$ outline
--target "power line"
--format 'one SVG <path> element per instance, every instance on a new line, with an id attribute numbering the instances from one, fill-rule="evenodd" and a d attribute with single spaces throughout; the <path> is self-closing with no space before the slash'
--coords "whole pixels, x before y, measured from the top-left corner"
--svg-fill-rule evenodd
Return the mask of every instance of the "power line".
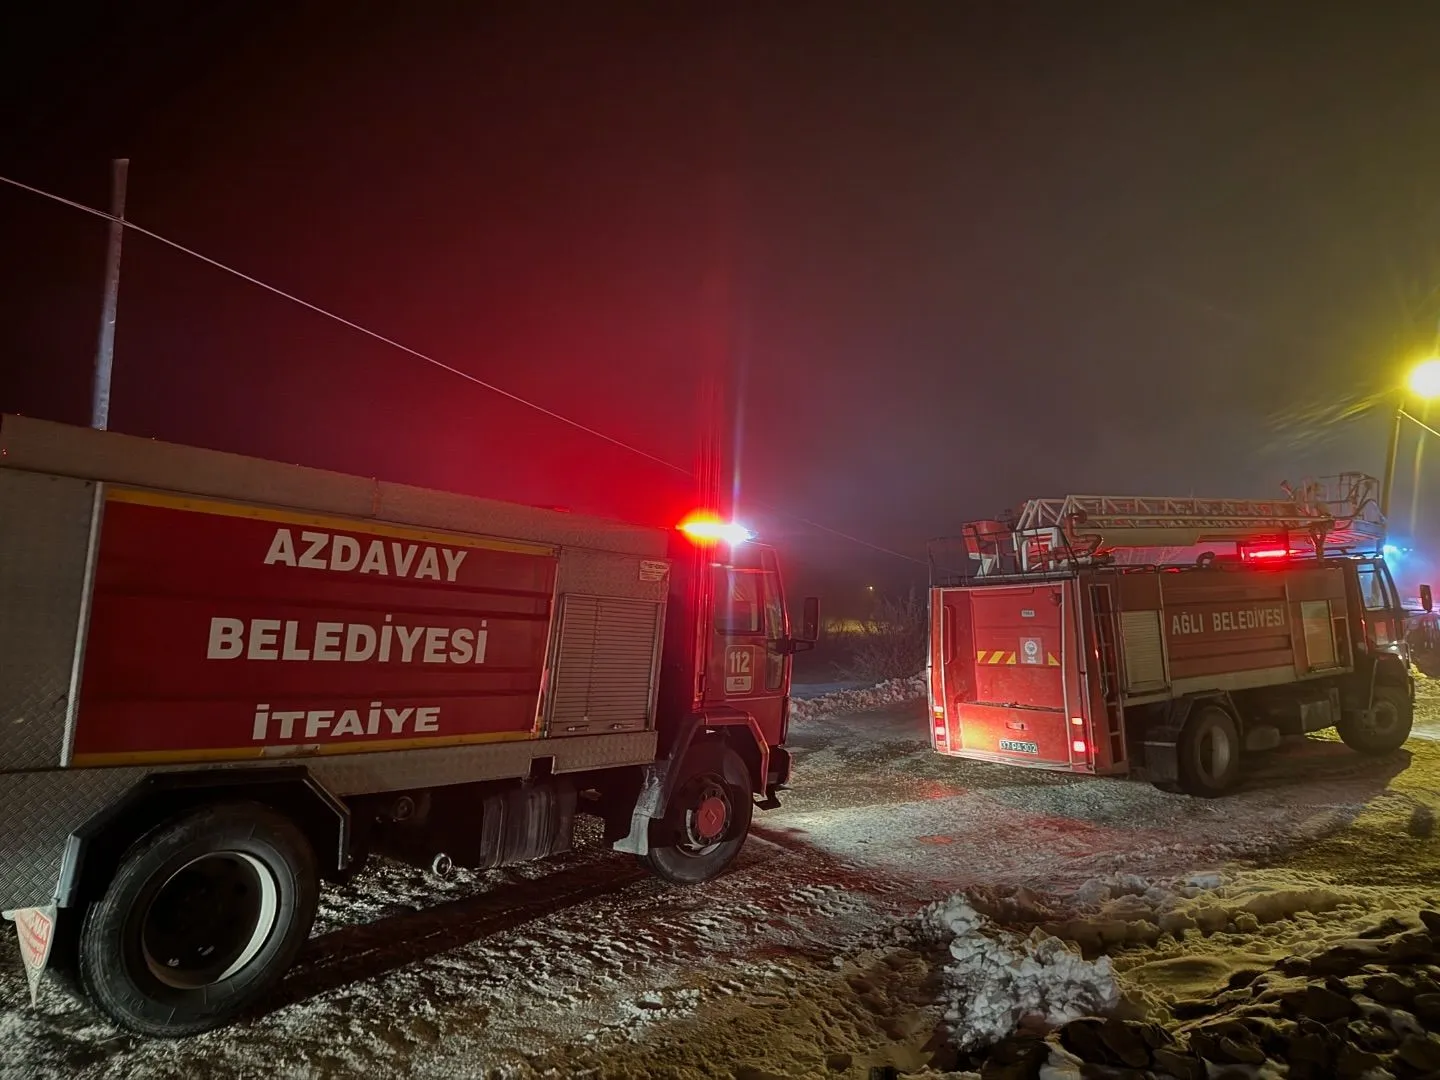
<path id="1" fill-rule="evenodd" d="M 690 473 L 680 466 L 547 408 L 539 404 L 437 359 L 206 255 L 126 219 L 120 222 L 124 227 L 148 237 L 385 344 L 578 430 L 685 475 Z M 109 221 L 119 220 L 109 213 L 0 175 L 0 181 L 28 192 Z"/>
<path id="2" fill-rule="evenodd" d="M 926 561 L 859 538 L 790 512 L 770 507 L 773 512 L 789 518 L 798 523 L 816 530 L 870 549 L 874 551 L 922 566 L 929 566 Z"/>
<path id="3" fill-rule="evenodd" d="M 99 209 L 28 184 L 0 175 L 0 181 L 15 188 L 121 226 L 138 233 L 384 344 L 570 427 L 687 477 L 694 476 L 690 470 L 451 365 L 331 311 L 158 233 Z M 775 512 L 819 531 L 893 557 L 924 566 L 924 561 L 864 540 L 786 511 L 770 508 Z"/>

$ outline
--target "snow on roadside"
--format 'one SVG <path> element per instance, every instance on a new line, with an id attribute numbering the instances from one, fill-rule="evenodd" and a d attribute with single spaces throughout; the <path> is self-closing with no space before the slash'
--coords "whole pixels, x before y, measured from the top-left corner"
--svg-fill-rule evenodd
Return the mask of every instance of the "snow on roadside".
<path id="1" fill-rule="evenodd" d="M 1009 895 L 956 894 L 919 912 L 920 935 L 948 945 L 950 959 L 943 964 L 941 1005 L 956 1048 L 968 1052 L 991 1046 L 1022 1030 L 1055 1029 L 1084 1016 L 1143 1015 L 1166 1021 L 1176 1001 L 1193 1001 L 1225 988 L 1237 972 L 1267 968 L 1287 957 L 1305 958 L 1378 925 L 1399 927 L 1398 917 L 1424 906 L 1430 898 L 1383 889 L 1339 889 L 1311 877 L 1286 871 L 1197 872 L 1169 881 L 1124 873 L 1091 879 L 1066 896 L 1043 896 L 1022 888 Z"/>
<path id="2" fill-rule="evenodd" d="M 1307 938 L 1312 938 L 1318 921 L 1335 922 L 1351 915 L 1371 920 L 1375 915 L 1413 906 L 1418 897 L 1401 897 L 1393 890 L 1363 890 L 1339 888 L 1311 876 L 1288 871 L 1265 870 L 1193 874 L 1173 882 L 1152 881 L 1129 874 L 1090 880 L 1070 898 L 1077 915 L 1071 919 L 1043 923 L 1046 930 L 1076 942 L 1090 952 L 1132 945 L 1151 947 L 1166 939 L 1184 943 L 1194 952 L 1206 938 L 1258 935 L 1272 948 L 1305 951 Z"/>
<path id="3" fill-rule="evenodd" d="M 885 681 L 871 686 L 839 690 L 810 699 L 791 699 L 791 719 L 802 721 L 828 716 L 879 708 L 923 698 L 928 691 L 924 675 L 917 675 L 912 677 Z"/>
<path id="4" fill-rule="evenodd" d="M 1073 946 L 1036 928 L 1026 937 L 997 929 L 962 896 L 957 894 L 928 908 L 921 918 L 931 929 L 950 933 L 950 961 L 943 969 L 945 1020 L 959 1049 L 968 1050 L 998 1042 L 1029 1018 L 1039 1018 L 1052 1028 L 1083 1016 L 1108 1013 L 1120 999 L 1109 957 L 1087 962 Z"/>

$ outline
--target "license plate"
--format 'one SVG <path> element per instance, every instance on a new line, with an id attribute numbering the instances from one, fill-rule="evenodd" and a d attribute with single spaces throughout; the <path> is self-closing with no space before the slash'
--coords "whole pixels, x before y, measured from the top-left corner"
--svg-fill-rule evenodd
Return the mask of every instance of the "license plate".
<path id="1" fill-rule="evenodd" d="M 999 743 L 999 750 L 1034 755 L 1038 755 L 1038 746 L 1035 742 L 1003 739 Z"/>

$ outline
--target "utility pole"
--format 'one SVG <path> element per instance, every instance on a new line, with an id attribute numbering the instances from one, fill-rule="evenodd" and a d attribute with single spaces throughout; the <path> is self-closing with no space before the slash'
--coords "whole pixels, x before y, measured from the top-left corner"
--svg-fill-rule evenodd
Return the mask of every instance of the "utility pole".
<path id="1" fill-rule="evenodd" d="M 1402 425 L 1406 415 L 1405 409 L 1406 399 L 1403 395 L 1393 418 L 1380 500 L 1380 513 L 1388 521 Z"/>
<path id="2" fill-rule="evenodd" d="M 100 328 L 95 361 L 91 427 L 98 430 L 105 430 L 108 425 L 118 291 L 129 159 L 114 159 L 112 163 L 112 188 L 111 217 L 106 264 L 106 280 Z"/>

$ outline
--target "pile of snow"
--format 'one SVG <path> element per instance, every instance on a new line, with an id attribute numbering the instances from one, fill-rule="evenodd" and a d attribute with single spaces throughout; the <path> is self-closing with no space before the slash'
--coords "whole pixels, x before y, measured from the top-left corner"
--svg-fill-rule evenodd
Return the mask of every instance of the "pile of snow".
<path id="1" fill-rule="evenodd" d="M 1271 872 L 1252 873 L 1197 873 L 1173 882 L 1154 882 L 1131 874 L 1091 879 L 1073 894 L 1070 904 L 1079 912 L 1076 918 L 1045 923 L 1043 929 L 1095 951 L 1120 945 L 1154 944 L 1162 935 L 1182 940 L 1192 930 L 1203 937 L 1219 934 L 1251 934 L 1276 924 L 1304 922 L 1305 917 L 1322 916 L 1345 908 L 1364 912 L 1370 907 L 1365 898 L 1302 875 Z M 1283 933 L 1272 931 L 1266 936 L 1283 937 Z"/>
<path id="2" fill-rule="evenodd" d="M 1315 1032 L 1293 1021 L 1329 1009 L 1320 1019 L 1350 1022 L 1322 1034 L 1327 1066 L 1373 1056 L 1440 1064 L 1440 1035 L 1426 1035 L 1414 1016 L 1432 1016 L 1431 1030 L 1440 1030 L 1440 998 L 1428 964 L 1440 963 L 1440 917 L 1433 902 L 1383 887 L 1342 889 L 1302 872 L 1269 869 L 1200 873 L 1163 881 L 1123 873 L 1090 880 L 1067 896 L 1044 896 L 1022 889 L 1008 897 L 953 896 L 922 911 L 921 936 L 948 938 L 949 958 L 941 971 L 943 1016 L 957 1049 L 1005 1065 L 1040 1030 L 1050 1030 L 1048 1067 L 1041 1076 L 1080 1076 L 1084 1068 L 1148 1070 L 1181 1078 L 1244 1065 L 1257 1077 L 1285 1075 L 1276 1063 L 1314 1050 Z M 1413 1075 L 1419 1067 L 1374 1075 Z M 1007 926 L 1033 927 L 1026 937 Z"/>
<path id="3" fill-rule="evenodd" d="M 1020 1028 L 1060 1027 L 1080 1017 L 1113 1013 L 1124 992 L 1134 1005 L 1149 1006 L 1222 989 L 1234 970 L 1267 966 L 1288 955 L 1309 955 L 1326 936 L 1354 934 L 1375 918 L 1373 899 L 1335 889 L 1300 874 L 1269 872 L 1192 873 L 1177 879 L 1157 880 L 1124 873 L 1090 879 L 1066 897 L 1042 897 L 1022 888 L 1012 895 L 971 899 L 959 895 L 926 909 L 920 920 L 928 933 L 949 934 L 951 962 L 944 968 L 946 1018 L 960 1050 L 989 1046 Z M 1027 936 L 1000 928 L 977 909 L 977 905 L 1008 926 L 1034 927 Z"/>
<path id="4" fill-rule="evenodd" d="M 923 674 L 912 677 L 885 681 L 872 686 L 841 690 L 810 699 L 791 699 L 791 719 L 803 721 L 820 717 L 874 709 L 923 698 L 929 690 Z"/>
<path id="5" fill-rule="evenodd" d="M 1011 1034 L 1025 1021 L 1041 1020 L 1052 1029 L 1083 1016 L 1108 1013 L 1119 1003 L 1120 995 L 1108 956 L 1087 962 L 1071 945 L 1036 928 L 1025 937 L 996 928 L 960 894 L 926 908 L 921 920 L 930 930 L 950 934 L 949 950 L 952 960 L 943 969 L 945 1020 L 959 1049 L 968 1050 L 992 1044 Z"/>
<path id="6" fill-rule="evenodd" d="M 1123 988 L 1155 989 L 1160 982 L 1181 996 L 1212 984 L 1223 986 L 1229 969 L 1263 966 L 1290 954 L 1307 955 L 1321 937 L 1356 933 L 1380 914 L 1428 904 L 1425 894 L 1382 888 L 1340 888 L 1302 872 L 1233 870 L 1223 873 L 1199 872 L 1176 878 L 1151 878 L 1122 873 L 1093 878 L 1066 894 L 1034 893 L 1027 889 L 972 893 L 976 907 L 1002 925 L 1037 930 L 1075 946 L 1085 958 L 1112 956 Z"/>

